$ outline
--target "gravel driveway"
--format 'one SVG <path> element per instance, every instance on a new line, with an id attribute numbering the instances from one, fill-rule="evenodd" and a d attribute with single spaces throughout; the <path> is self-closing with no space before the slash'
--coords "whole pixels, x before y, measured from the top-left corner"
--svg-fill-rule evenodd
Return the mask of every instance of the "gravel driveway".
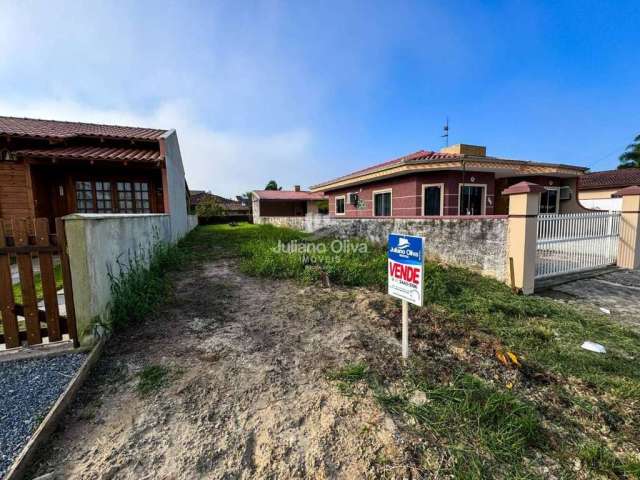
<path id="1" fill-rule="evenodd" d="M 69 353 L 56 356 L 0 362 L 0 479 L 4 475 L 14 460 L 54 403 L 62 393 L 86 357 L 85 353 Z"/>
<path id="2" fill-rule="evenodd" d="M 569 303 L 582 308 L 590 308 L 598 310 L 602 308 L 609 310 L 612 317 L 620 322 L 640 330 L 640 270 L 619 270 L 590 278 L 577 280 L 556 286 L 543 293 L 543 295 L 561 299 Z"/>

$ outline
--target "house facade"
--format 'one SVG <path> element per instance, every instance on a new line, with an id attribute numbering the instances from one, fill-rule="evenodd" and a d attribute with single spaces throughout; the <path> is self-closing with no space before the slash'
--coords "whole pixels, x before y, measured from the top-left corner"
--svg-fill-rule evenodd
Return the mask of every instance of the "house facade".
<path id="1" fill-rule="evenodd" d="M 303 217 L 307 215 L 313 215 L 321 213 L 322 204 L 325 200 L 323 193 L 311 192 L 302 190 L 296 185 L 293 190 L 258 190 L 252 191 L 252 209 L 253 219 L 255 223 L 260 223 L 260 217 Z"/>
<path id="2" fill-rule="evenodd" d="M 615 170 L 596 172 L 586 174 L 580 177 L 578 185 L 578 197 L 581 204 L 590 209 L 616 211 L 621 211 L 622 207 L 622 198 L 614 197 L 615 193 L 624 188 L 631 186 L 640 185 L 640 168 L 626 168 Z"/>
<path id="3" fill-rule="evenodd" d="M 313 186 L 310 191 L 323 194 L 328 198 L 330 215 L 334 217 L 385 217 L 404 218 L 429 217 L 505 215 L 508 210 L 508 198 L 501 195 L 502 191 L 518 182 L 527 181 L 539 184 L 545 188 L 541 198 L 541 212 L 546 213 L 574 212 L 583 210 L 576 198 L 577 180 L 587 169 L 582 167 L 498 158 L 487 156 L 485 147 L 469 145 L 455 145 L 436 152 L 423 150 Z"/>
<path id="4" fill-rule="evenodd" d="M 0 218 L 5 219 L 32 217 L 46 217 L 51 220 L 72 213 L 125 213 L 129 214 L 170 213 L 177 232 L 187 229 L 187 195 L 184 172 L 177 136 L 175 130 L 167 130 L 9 117 L 0 117 Z"/>

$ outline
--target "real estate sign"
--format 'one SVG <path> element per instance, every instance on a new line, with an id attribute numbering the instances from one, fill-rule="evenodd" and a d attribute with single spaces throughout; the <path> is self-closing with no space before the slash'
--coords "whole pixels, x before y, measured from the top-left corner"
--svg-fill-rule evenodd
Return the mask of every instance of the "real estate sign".
<path id="1" fill-rule="evenodd" d="M 388 238 L 388 293 L 393 296 L 419 306 L 423 306 L 423 271 L 424 237 L 396 234 L 391 233 Z"/>

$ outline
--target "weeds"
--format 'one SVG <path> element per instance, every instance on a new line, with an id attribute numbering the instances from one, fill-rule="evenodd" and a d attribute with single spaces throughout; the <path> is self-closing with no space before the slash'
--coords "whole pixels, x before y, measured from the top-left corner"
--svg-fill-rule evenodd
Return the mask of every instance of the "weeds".
<path id="1" fill-rule="evenodd" d="M 329 373 L 328 378 L 334 381 L 341 393 L 351 396 L 356 394 L 351 385 L 364 380 L 380 405 L 389 412 L 407 419 L 421 436 L 438 439 L 438 445 L 448 452 L 447 461 L 440 465 L 429 466 L 445 471 L 457 478 L 494 478 L 495 472 L 508 466 L 515 475 L 527 471 L 521 461 L 529 448 L 545 449 L 547 444 L 540 417 L 534 406 L 519 399 L 512 393 L 499 390 L 483 380 L 469 374 L 457 374 L 448 384 L 434 384 L 425 379 L 421 379 L 416 371 L 410 369 L 401 383 L 390 390 L 384 385 L 389 380 L 362 362 L 347 365 Z M 411 394 L 417 390 L 424 392 L 426 399 L 425 403 L 417 404 L 411 400 Z"/>
<path id="2" fill-rule="evenodd" d="M 168 382 L 168 377 L 170 372 L 167 367 L 160 365 L 151 365 L 144 368 L 138 375 L 138 379 L 137 390 L 139 394 L 144 396 L 156 391 L 165 386 Z"/>
<path id="3" fill-rule="evenodd" d="M 112 297 L 109 321 L 110 327 L 115 328 L 122 327 L 130 323 L 140 322 L 153 311 L 165 296 L 169 288 L 169 284 L 166 277 L 169 271 L 177 269 L 186 260 L 187 254 L 182 244 L 172 245 L 159 242 L 146 251 L 142 249 L 129 256 L 126 262 L 117 261 L 118 271 L 109 273 Z"/>

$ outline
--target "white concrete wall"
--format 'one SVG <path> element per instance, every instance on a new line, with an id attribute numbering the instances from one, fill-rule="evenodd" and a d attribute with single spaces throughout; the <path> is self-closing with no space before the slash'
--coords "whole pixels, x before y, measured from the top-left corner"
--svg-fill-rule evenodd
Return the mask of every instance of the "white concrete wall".
<path id="1" fill-rule="evenodd" d="M 260 210 L 260 200 L 255 193 L 252 193 L 252 208 L 253 222 L 257 224 L 261 223 L 260 217 L 261 219 Z"/>
<path id="2" fill-rule="evenodd" d="M 111 284 L 109 272 L 116 274 L 128 265 L 130 259 L 137 255 L 147 260 L 150 249 L 158 242 L 172 243 L 186 234 L 182 229 L 182 225 L 178 224 L 179 232 L 174 231 L 172 216 L 167 214 L 74 214 L 64 217 L 65 231 L 67 238 L 72 278 L 77 327 L 81 344 L 91 344 L 94 339 L 92 335 L 92 326 L 98 319 L 107 323 L 111 296 Z"/>
<path id="3" fill-rule="evenodd" d="M 198 225 L 198 219 L 197 215 L 188 215 L 188 230 L 190 231 L 197 227 Z"/>
<path id="4" fill-rule="evenodd" d="M 602 198 L 598 199 L 580 199 L 580 204 L 587 208 L 591 209 L 600 210 L 617 211 L 621 211 L 622 207 L 622 198 Z"/>
<path id="5" fill-rule="evenodd" d="M 186 193 L 185 174 L 181 155 L 176 130 L 169 130 L 161 140 L 164 144 L 165 163 L 167 176 L 167 184 L 168 192 L 164 193 L 168 195 L 169 201 L 169 213 L 171 217 L 171 224 L 173 239 L 175 241 L 180 238 L 189 231 L 188 215 L 186 199 Z"/>

